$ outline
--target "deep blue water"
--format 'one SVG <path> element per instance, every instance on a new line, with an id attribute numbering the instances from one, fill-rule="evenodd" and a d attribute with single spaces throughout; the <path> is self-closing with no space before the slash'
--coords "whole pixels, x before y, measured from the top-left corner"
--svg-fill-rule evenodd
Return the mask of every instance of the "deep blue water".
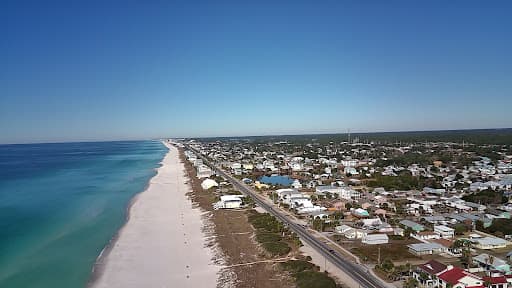
<path id="1" fill-rule="evenodd" d="M 292 179 L 287 176 L 263 176 L 259 178 L 259 181 L 266 184 L 279 185 L 285 186 L 289 186 L 293 183 L 293 179 Z"/>
<path id="2" fill-rule="evenodd" d="M 7 145 L 0 145 L 0 288 L 13 287 L 84 287 L 88 280 L 95 260 L 101 251 L 125 221 L 127 204 L 135 194 L 144 190 L 150 178 L 155 175 L 155 171 L 167 150 L 159 141 L 134 141 L 132 142 L 107 142 Z"/>

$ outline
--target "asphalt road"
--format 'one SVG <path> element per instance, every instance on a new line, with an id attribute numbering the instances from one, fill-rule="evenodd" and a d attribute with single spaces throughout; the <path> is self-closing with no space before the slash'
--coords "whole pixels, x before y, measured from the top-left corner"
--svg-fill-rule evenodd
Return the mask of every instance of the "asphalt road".
<path id="1" fill-rule="evenodd" d="M 187 147 L 190 149 L 203 159 L 203 162 L 213 168 L 219 174 L 225 178 L 236 188 L 243 193 L 251 197 L 255 203 L 267 211 L 289 227 L 288 228 L 294 232 L 304 241 L 316 250 L 333 264 L 343 271 L 362 287 L 377 288 L 386 288 L 388 287 L 379 279 L 367 272 L 367 268 L 352 262 L 346 259 L 323 242 L 310 234 L 306 230 L 303 226 L 295 223 L 276 208 L 261 199 L 252 189 L 217 167 L 213 165 L 204 157 L 194 149 Z"/>

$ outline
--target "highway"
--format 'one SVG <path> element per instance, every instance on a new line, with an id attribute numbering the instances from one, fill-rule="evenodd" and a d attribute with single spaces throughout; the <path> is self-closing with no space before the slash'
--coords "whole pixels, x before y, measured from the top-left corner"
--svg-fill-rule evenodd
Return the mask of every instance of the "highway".
<path id="1" fill-rule="evenodd" d="M 189 149 L 195 152 L 198 156 L 202 158 L 204 163 L 209 166 L 226 179 L 236 188 L 241 192 L 252 198 L 257 205 L 258 205 L 274 216 L 283 223 L 287 225 L 289 229 L 295 233 L 305 242 L 312 247 L 333 264 L 343 271 L 362 287 L 375 288 L 388 288 L 381 280 L 369 273 L 366 268 L 361 266 L 346 259 L 323 242 L 313 236 L 302 226 L 294 222 L 283 214 L 280 209 L 274 207 L 265 201 L 251 188 L 236 179 L 221 169 L 212 164 L 202 155 L 196 150 L 186 145 L 185 146 Z"/>

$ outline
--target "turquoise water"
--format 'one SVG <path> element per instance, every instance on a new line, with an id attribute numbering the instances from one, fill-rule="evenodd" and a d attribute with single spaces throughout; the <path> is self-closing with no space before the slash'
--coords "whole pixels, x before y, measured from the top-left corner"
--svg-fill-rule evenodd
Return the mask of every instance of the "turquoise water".
<path id="1" fill-rule="evenodd" d="M 279 185 L 285 186 L 289 186 L 293 183 L 293 179 L 292 179 L 287 176 L 263 176 L 261 177 L 260 177 L 259 181 L 266 184 Z"/>
<path id="2" fill-rule="evenodd" d="M 0 287 L 50 287 L 54 288 L 85 287 L 97 256 L 125 221 L 127 205 L 133 196 L 144 189 L 167 151 L 161 142 L 154 141 L 67 143 L 52 144 L 0 145 Z"/>

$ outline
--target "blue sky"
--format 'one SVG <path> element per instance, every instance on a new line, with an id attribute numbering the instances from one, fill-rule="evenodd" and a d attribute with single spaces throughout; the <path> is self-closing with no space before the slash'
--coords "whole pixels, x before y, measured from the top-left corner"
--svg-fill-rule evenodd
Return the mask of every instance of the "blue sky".
<path id="1" fill-rule="evenodd" d="M 512 22 L 510 1 L 252 1 L 47 1 L 7 1 L 0 5 L 0 143 L 94 140 L 141 139 L 160 137 L 181 137 L 316 133 L 356 131 L 392 131 L 512 127 Z"/>

